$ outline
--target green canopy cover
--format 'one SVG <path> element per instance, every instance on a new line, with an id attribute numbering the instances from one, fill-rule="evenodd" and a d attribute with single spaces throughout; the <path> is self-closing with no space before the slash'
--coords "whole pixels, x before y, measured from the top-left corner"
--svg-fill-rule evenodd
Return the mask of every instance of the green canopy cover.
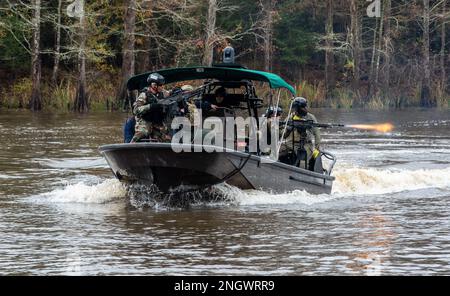
<path id="1" fill-rule="evenodd" d="M 241 68 L 211 67 L 191 67 L 189 68 L 176 68 L 157 71 L 160 74 L 165 77 L 166 83 L 173 83 L 182 81 L 211 79 L 216 79 L 222 81 L 235 81 L 248 80 L 266 82 L 269 84 L 272 89 L 284 88 L 291 92 L 292 95 L 295 96 L 295 89 L 279 76 L 275 74 L 261 71 L 252 70 Z M 149 72 L 130 78 L 127 85 L 127 86 L 130 91 L 135 90 L 141 90 L 147 86 L 147 79 L 150 74 L 156 72 Z"/>

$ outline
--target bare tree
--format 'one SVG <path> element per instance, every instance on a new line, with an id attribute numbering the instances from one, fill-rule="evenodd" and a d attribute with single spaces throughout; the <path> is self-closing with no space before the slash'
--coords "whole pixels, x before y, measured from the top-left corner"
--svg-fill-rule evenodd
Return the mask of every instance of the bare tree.
<path id="1" fill-rule="evenodd" d="M 361 51 L 362 47 L 360 33 L 361 35 L 360 23 L 360 19 L 358 7 L 358 0 L 350 0 L 350 9 L 351 27 L 350 31 L 351 37 L 351 43 L 353 59 L 353 75 L 354 73 L 353 82 L 353 87 L 355 90 L 359 88 L 359 84 L 361 73 L 360 75 L 361 59 Z"/>
<path id="2" fill-rule="evenodd" d="M 369 86 L 368 92 L 368 96 L 372 96 L 373 94 L 377 92 L 378 87 L 375 82 L 376 81 L 375 76 L 375 64 L 377 57 L 378 52 L 376 51 L 378 50 L 377 45 L 377 37 L 379 30 L 379 23 L 378 19 L 375 19 L 375 27 L 373 30 L 372 50 L 371 54 L 370 71 L 369 75 L 370 75 L 369 83 L 368 88 Z"/>
<path id="3" fill-rule="evenodd" d="M 326 0 L 326 23 L 325 30 L 326 34 L 325 43 L 325 81 L 327 96 L 328 97 L 330 96 L 335 86 L 334 64 L 333 43 L 334 27 L 333 29 L 334 19 L 334 11 L 333 0 Z"/>
<path id="4" fill-rule="evenodd" d="M 421 101 L 420 103 L 422 107 L 430 107 L 434 105 L 431 98 L 431 79 L 430 56 L 430 4 L 429 0 L 423 0 L 423 17 L 422 15 L 423 23 L 423 58 L 422 56 L 423 64 L 423 71 L 424 73 L 422 82 L 421 97 Z"/>
<path id="5" fill-rule="evenodd" d="M 278 0 L 263 0 L 261 7 L 262 7 L 263 11 L 264 18 L 262 22 L 263 32 L 263 38 L 264 60 L 264 70 L 268 72 L 272 72 L 272 68 L 273 60 L 272 62 L 273 50 L 273 36 L 274 32 L 273 31 L 274 20 L 275 6 Z"/>
<path id="6" fill-rule="evenodd" d="M 137 65 L 140 71 L 146 71 L 155 67 L 167 66 L 168 65 L 175 66 L 196 63 L 202 63 L 205 55 L 206 31 L 206 22 L 202 22 L 198 16 L 207 1 L 201 0 L 168 0 L 164 1 L 137 1 L 136 27 L 135 31 L 136 41 L 136 45 L 135 52 L 139 61 Z M 211 54 L 217 44 L 224 38 L 222 34 L 216 30 L 218 26 L 214 25 L 214 32 L 209 39 Z M 220 6 L 221 2 L 217 1 L 217 11 L 227 11 L 231 8 Z M 167 22 L 171 24 L 170 30 L 167 26 Z"/>
<path id="7" fill-rule="evenodd" d="M 153 35 L 154 26 L 154 22 L 150 20 L 146 20 L 148 21 L 143 21 L 145 37 L 144 38 L 144 50 L 143 54 L 144 54 L 142 61 L 141 67 L 140 67 L 142 72 L 148 71 L 150 67 L 150 55 L 149 53 L 152 48 L 152 40 L 151 36 Z M 150 18 L 152 15 L 152 7 L 153 1 L 144 1 L 143 5 L 142 6 L 142 10 L 144 10 L 144 15 L 148 15 Z"/>
<path id="8" fill-rule="evenodd" d="M 213 54 L 215 39 L 216 24 L 217 14 L 218 9 L 219 9 L 217 0 L 208 0 L 208 10 L 206 26 L 206 35 L 204 44 L 203 65 L 207 66 L 211 66 L 213 62 Z"/>
<path id="9" fill-rule="evenodd" d="M 62 4 L 62 0 L 58 0 L 57 13 L 57 18 L 55 26 L 56 28 L 55 49 L 54 58 L 54 62 L 52 74 L 52 81 L 53 85 L 57 85 L 59 67 L 61 52 L 61 16 Z"/>
<path id="10" fill-rule="evenodd" d="M 87 30 L 86 13 L 84 5 L 84 0 L 79 0 L 79 5 L 81 5 L 81 10 L 79 26 L 80 24 L 80 31 L 79 36 L 80 40 L 78 52 L 78 69 L 79 75 L 77 88 L 75 100 L 74 105 L 74 110 L 80 112 L 88 112 L 88 99 L 86 77 L 86 52 Z"/>
<path id="11" fill-rule="evenodd" d="M 384 17 L 385 10 L 384 8 L 381 12 L 381 17 L 379 21 L 380 25 L 379 24 L 379 29 L 377 33 L 378 35 L 378 45 L 374 45 L 374 47 L 377 47 L 376 54 L 375 62 L 374 75 L 374 81 L 375 91 L 373 92 L 377 93 L 378 91 L 379 85 L 379 81 L 380 67 L 383 48 L 383 44 L 384 24 L 385 26 Z"/>
<path id="12" fill-rule="evenodd" d="M 386 95 L 389 91 L 390 87 L 391 73 L 391 57 L 392 53 L 391 36 L 391 24 L 392 4 L 391 0 L 386 0 L 384 10 L 384 25 L 385 29 L 384 38 L 384 54 L 383 81 L 382 79 L 383 85 L 383 90 Z"/>
<path id="13" fill-rule="evenodd" d="M 33 17 L 32 24 L 33 32 L 32 55 L 32 93 L 30 101 L 30 109 L 34 111 L 42 110 L 41 87 L 41 68 L 40 45 L 40 35 L 41 13 L 41 0 L 34 0 L 33 5 Z"/>
<path id="14" fill-rule="evenodd" d="M 441 86 L 444 92 L 447 88 L 447 81 L 445 65 L 446 65 L 446 57 L 445 53 L 446 39 L 446 17 L 447 11 L 446 7 L 447 3 L 447 0 L 442 0 L 442 7 L 441 14 L 442 12 L 441 31 L 441 43 L 440 58 L 440 62 Z"/>
<path id="15" fill-rule="evenodd" d="M 124 20 L 124 31 L 123 52 L 123 56 L 121 72 L 121 81 L 117 93 L 117 101 L 121 102 L 125 100 L 127 96 L 127 82 L 130 77 L 135 74 L 135 32 L 136 10 L 136 0 L 127 0 L 126 5 Z"/>

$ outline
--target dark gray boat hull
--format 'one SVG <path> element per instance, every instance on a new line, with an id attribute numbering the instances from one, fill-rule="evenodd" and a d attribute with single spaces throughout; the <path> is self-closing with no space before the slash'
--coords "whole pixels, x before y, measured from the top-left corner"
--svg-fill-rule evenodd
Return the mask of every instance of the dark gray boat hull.
<path id="1" fill-rule="evenodd" d="M 223 152 L 184 152 L 178 153 L 174 152 L 170 143 L 140 143 L 136 144 L 120 144 L 103 146 L 98 149 L 106 159 L 115 176 L 123 182 L 134 184 L 156 185 L 160 190 L 165 192 L 201 189 L 213 185 L 224 182 L 245 190 L 249 189 L 262 190 L 275 193 L 284 193 L 296 190 L 303 190 L 315 194 L 330 194 L 334 177 L 309 171 L 277 162 L 270 162 L 257 156 L 230 150 Z M 179 145 L 185 147 L 201 149 L 201 146 L 187 146 Z"/>

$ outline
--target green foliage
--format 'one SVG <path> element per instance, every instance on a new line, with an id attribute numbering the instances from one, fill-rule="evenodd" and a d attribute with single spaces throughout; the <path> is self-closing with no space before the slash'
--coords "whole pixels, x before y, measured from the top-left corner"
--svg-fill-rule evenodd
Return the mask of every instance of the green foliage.
<path id="1" fill-rule="evenodd" d="M 286 9 L 280 13 L 280 18 L 275 28 L 275 43 L 280 61 L 287 67 L 298 67 L 307 64 L 316 51 L 318 40 L 318 34 L 314 29 L 315 23 L 310 14 L 305 11 L 299 11 L 290 9 Z"/>
<path id="2" fill-rule="evenodd" d="M 1 16 L 0 24 L 0 61 L 10 70 L 17 72 L 28 70 L 30 66 L 30 56 L 26 48 L 24 48 L 24 41 L 30 39 L 30 34 L 26 28 L 26 24 L 16 16 L 12 15 Z"/>
<path id="3" fill-rule="evenodd" d="M 324 82 L 319 82 L 319 83 L 315 85 L 311 84 L 306 81 L 304 81 L 298 85 L 297 88 L 298 89 L 297 94 L 300 96 L 307 98 L 309 102 L 311 107 L 325 107 L 326 103 L 324 99 L 325 97 L 325 87 L 323 83 Z"/>
<path id="4" fill-rule="evenodd" d="M 222 2 L 222 6 L 230 7 L 230 10 L 219 14 L 217 21 L 218 28 L 223 32 L 227 32 L 229 36 L 236 37 L 232 40 L 232 44 L 238 53 L 243 54 L 237 59 L 242 60 L 249 60 L 251 57 L 251 52 L 247 49 L 255 49 L 255 36 L 251 33 L 256 30 L 255 24 L 258 19 L 258 15 L 260 12 L 259 1 L 253 1 L 227 0 Z"/>
<path id="5" fill-rule="evenodd" d="M 49 110 L 66 111 L 70 110 L 74 100 L 76 92 L 76 84 L 69 79 L 64 79 L 57 85 L 53 86 L 47 85 L 43 93 L 44 101 L 43 100 L 44 109 Z"/>
<path id="6" fill-rule="evenodd" d="M 325 99 L 325 72 L 324 38 L 327 13 L 324 1 L 277 0 L 273 13 L 273 52 L 272 63 L 276 72 L 297 87 L 299 95 L 306 96 L 314 107 L 354 108 L 363 107 L 378 109 L 416 106 L 420 104 L 421 82 L 423 78 L 423 7 L 421 2 L 414 3 L 404 0 L 392 0 L 392 12 L 390 27 L 390 39 L 386 39 L 386 25 L 380 36 L 380 19 L 365 17 L 366 4 L 358 0 L 361 55 L 357 60 L 352 47 L 350 1 L 334 1 L 334 47 L 336 88 L 330 93 L 329 99 Z M 137 1 L 135 57 L 137 72 L 170 67 L 181 67 L 201 64 L 204 51 L 209 0 L 171 0 L 167 1 L 151 1 L 151 9 L 142 1 Z M 119 109 L 113 102 L 119 84 L 118 77 L 121 67 L 124 36 L 124 14 L 127 1 L 119 0 L 86 1 L 88 39 L 86 43 L 89 102 L 91 110 Z M 0 9 L 0 105 L 13 108 L 26 108 L 31 92 L 30 68 L 31 64 L 29 47 L 32 42 L 32 29 L 28 20 L 32 19 L 31 7 L 18 5 L 11 9 L 6 6 Z M 62 18 L 61 61 L 58 85 L 50 84 L 54 57 L 55 39 L 56 1 L 43 1 L 41 31 L 42 87 L 44 109 L 69 110 L 74 101 L 78 71 L 79 20 L 66 16 L 63 4 Z M 270 0 L 256 1 L 220 0 L 215 31 L 215 62 L 219 61 L 226 37 L 231 39 L 238 55 L 238 62 L 250 68 L 262 69 L 264 61 L 264 31 L 262 27 L 267 20 L 267 11 L 261 10 Z M 437 99 L 437 105 L 442 108 L 448 107 L 450 89 L 439 81 L 441 40 L 440 17 L 441 4 L 436 2 L 436 7 L 431 11 L 430 46 L 432 97 Z M 380 67 L 379 80 L 374 93 L 367 94 L 374 66 L 373 60 Z M 353 81 L 357 65 L 360 71 L 361 82 Z M 387 86 L 383 79 L 386 69 L 390 72 L 390 82 Z M 268 88 L 259 93 L 263 97 L 269 93 Z M 389 50 L 385 49 L 384 40 L 389 40 Z M 288 104 L 289 98 L 283 96 L 283 102 Z M 378 62 L 374 54 L 381 53 Z M 450 30 L 447 25 L 447 40 Z M 448 47 L 444 53 L 448 58 Z"/>
<path id="7" fill-rule="evenodd" d="M 355 101 L 355 94 L 353 91 L 346 89 L 337 89 L 335 92 L 335 96 L 330 101 L 330 106 L 335 109 L 351 109 L 354 107 Z"/>
<path id="8" fill-rule="evenodd" d="M 0 105 L 7 108 L 26 108 L 30 97 L 32 92 L 32 82 L 30 78 L 22 78 L 15 81 L 13 85 L 5 88 L 0 95 Z"/>
<path id="9" fill-rule="evenodd" d="M 447 87 L 444 85 L 442 85 L 439 83 L 438 82 L 435 88 L 433 88 L 433 95 L 437 100 L 437 106 L 440 108 L 449 108 L 450 106 L 450 95 L 446 93 L 445 88 Z"/>
<path id="10" fill-rule="evenodd" d="M 91 84 L 89 90 L 90 101 L 89 102 L 91 110 L 95 111 L 116 110 L 120 109 L 120 106 L 115 105 L 115 101 L 116 84 L 115 80 L 110 80 L 107 75 L 103 75 L 98 78 L 94 80 Z"/>

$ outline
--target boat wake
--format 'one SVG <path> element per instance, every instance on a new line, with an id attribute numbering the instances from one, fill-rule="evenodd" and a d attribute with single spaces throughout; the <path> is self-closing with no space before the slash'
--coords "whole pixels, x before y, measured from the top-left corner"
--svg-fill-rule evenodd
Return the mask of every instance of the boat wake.
<path id="1" fill-rule="evenodd" d="M 236 199 L 235 197 L 242 191 L 235 187 L 226 184 L 222 184 L 211 188 L 196 191 L 164 193 L 160 191 L 157 187 L 140 185 L 127 186 L 127 196 L 131 205 L 136 208 L 143 208 L 147 207 L 159 209 L 162 208 L 187 208 L 193 206 L 229 205 L 231 204 L 235 204 Z"/>
<path id="2" fill-rule="evenodd" d="M 296 191 L 285 194 L 273 194 L 261 191 L 244 191 L 232 186 L 225 184 L 218 185 L 208 189 L 186 193 L 179 193 L 163 194 L 155 188 L 140 186 L 133 186 L 127 187 L 123 185 L 116 179 L 109 179 L 94 185 L 87 185 L 83 183 L 78 183 L 40 195 L 39 197 L 53 203 L 90 203 L 97 204 L 108 203 L 126 199 L 134 208 L 184 208 L 192 206 L 227 206 L 276 205 L 297 204 L 310 205 L 326 202 L 340 198 L 373 195 L 379 195 L 432 188 L 445 189 L 450 188 L 450 168 L 429 170 L 386 170 L 370 168 L 348 168 L 337 170 L 335 174 L 336 178 L 332 195 L 313 195 L 303 191 Z"/>
<path id="3" fill-rule="evenodd" d="M 75 203 L 98 204 L 108 203 L 124 199 L 126 196 L 126 189 L 117 179 L 109 179 L 94 185 L 87 185 L 82 182 L 72 185 L 68 185 L 62 189 L 57 189 L 47 193 L 42 194 L 38 196 L 39 200 L 43 200 L 52 203 Z"/>
<path id="4" fill-rule="evenodd" d="M 440 169 L 403 170 L 394 170 L 367 168 L 350 168 L 335 171 L 336 180 L 333 186 L 333 195 L 376 195 L 424 189 L 429 188 L 450 188 L 450 168 Z"/>
<path id="5" fill-rule="evenodd" d="M 87 169 L 104 168 L 108 168 L 108 165 L 104 158 L 96 157 L 79 157 L 77 158 L 72 158 L 50 159 L 36 159 L 35 161 L 41 165 L 41 166 L 46 167 L 57 169 Z"/>

